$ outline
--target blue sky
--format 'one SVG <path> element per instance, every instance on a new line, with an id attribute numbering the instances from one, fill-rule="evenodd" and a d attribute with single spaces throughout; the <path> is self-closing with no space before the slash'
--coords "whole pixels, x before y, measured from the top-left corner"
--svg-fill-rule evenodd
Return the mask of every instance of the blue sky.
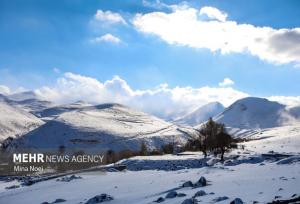
<path id="1" fill-rule="evenodd" d="M 183 9 L 192 8 L 198 11 L 205 6 L 218 9 L 222 13 L 227 15 L 226 21 L 233 21 L 239 24 L 248 24 L 261 28 L 265 26 L 274 29 L 274 36 L 278 30 L 285 28 L 291 30 L 300 26 L 300 2 L 296 0 L 280 0 L 274 1 L 262 0 L 242 1 L 238 0 L 226 1 L 167 1 L 97 0 L 86 1 L 80 0 L 66 0 L 56 1 L 50 0 L 36 1 L 0 0 L 0 84 L 8 87 L 13 90 L 20 86 L 29 89 L 37 89 L 43 86 L 53 86 L 64 73 L 69 72 L 97 79 L 102 82 L 112 79 L 116 75 L 122 78 L 134 90 L 140 90 L 152 89 L 162 83 L 166 83 L 172 88 L 177 87 L 219 87 L 219 83 L 225 78 L 231 79 L 234 83 L 229 85 L 234 89 L 255 96 L 299 96 L 300 84 L 300 61 L 297 57 L 300 41 L 300 32 L 296 31 L 291 36 L 289 31 L 282 37 L 294 37 L 287 46 L 289 53 L 285 53 L 275 50 L 271 57 L 265 52 L 249 50 L 243 51 L 237 51 L 233 48 L 224 54 L 220 47 L 215 51 L 208 45 L 181 42 L 181 38 L 175 39 L 176 42 L 169 42 L 168 36 L 163 37 L 160 32 L 152 28 L 148 31 L 142 31 L 144 24 L 137 28 L 133 21 L 138 12 L 142 16 L 149 13 L 158 12 L 169 14 L 177 12 L 169 5 L 181 5 Z M 127 23 L 117 22 L 107 22 L 95 18 L 97 10 L 106 11 L 120 15 Z M 121 40 L 113 43 L 111 39 L 105 40 L 100 38 L 108 34 Z M 209 19 L 209 13 L 205 12 L 199 18 Z M 282 46 L 282 40 L 277 44 Z M 146 24 L 148 19 L 142 22 Z"/>

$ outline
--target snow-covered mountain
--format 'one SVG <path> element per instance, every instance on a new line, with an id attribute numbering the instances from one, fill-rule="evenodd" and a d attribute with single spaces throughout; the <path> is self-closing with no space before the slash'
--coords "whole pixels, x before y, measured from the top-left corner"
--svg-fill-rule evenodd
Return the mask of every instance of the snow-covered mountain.
<path id="1" fill-rule="evenodd" d="M 288 109 L 289 113 L 294 117 L 297 119 L 300 119 L 300 106 L 294 106 L 296 107 L 292 107 Z"/>
<path id="2" fill-rule="evenodd" d="M 0 142 L 8 137 L 14 137 L 22 135 L 34 129 L 43 124 L 43 122 L 39 119 L 33 115 L 16 107 L 12 106 L 4 101 L 0 101 Z"/>
<path id="3" fill-rule="evenodd" d="M 224 106 L 221 103 L 217 102 L 211 102 L 201 107 L 189 114 L 179 119 L 174 121 L 175 123 L 180 124 L 188 125 L 193 126 L 198 125 L 206 121 L 211 117 L 213 117 L 219 114 L 224 110 Z"/>
<path id="4" fill-rule="evenodd" d="M 37 94 L 33 91 L 23 91 L 25 92 L 20 92 L 13 94 L 7 95 L 7 98 L 11 100 L 17 101 L 21 101 L 29 99 L 33 99 L 33 98 L 37 99 L 38 98 Z"/>
<path id="5" fill-rule="evenodd" d="M 31 92 L 27 92 L 23 95 L 25 95 L 25 97 L 23 97 L 22 93 L 13 95 L 6 96 L 0 94 L 0 101 L 3 101 L 13 106 L 21 109 L 31 113 L 39 117 L 38 113 L 39 113 L 45 109 L 55 106 L 54 105 L 52 102 L 43 100 L 40 99 Z M 18 99 L 22 99 L 22 97 L 24 98 L 28 98 L 29 99 L 20 100 L 16 100 Z M 29 97 L 34 97 L 32 98 Z"/>
<path id="6" fill-rule="evenodd" d="M 101 104 L 103 105 L 81 107 L 73 110 L 62 113 L 42 126 L 31 132 L 21 138 L 16 140 L 15 143 L 18 147 L 33 148 L 52 148 L 57 149 L 62 145 L 68 148 L 81 148 L 86 151 L 101 150 L 106 150 L 111 149 L 116 151 L 126 149 L 135 150 L 140 150 L 142 140 L 150 148 L 157 148 L 164 144 L 173 143 L 182 143 L 196 135 L 196 131 L 191 128 L 183 128 L 144 113 L 136 111 L 122 105 L 116 104 Z"/>
<path id="7" fill-rule="evenodd" d="M 266 128 L 276 127 L 284 125 L 290 123 L 288 122 L 294 118 L 291 116 L 284 105 L 263 98 L 251 97 L 247 97 L 237 101 L 227 108 L 219 115 L 214 118 L 217 122 L 223 123 L 230 127 L 243 128 L 247 129 Z"/>
<path id="8" fill-rule="evenodd" d="M 11 101 L 10 104 L 20 108 L 37 116 L 38 117 L 40 117 L 39 114 L 43 110 L 53 106 L 53 103 L 47 101 L 36 99 L 32 98 L 34 99 L 28 99 L 20 101 Z"/>
<path id="9" fill-rule="evenodd" d="M 80 109 L 85 107 L 92 106 L 92 105 L 83 101 L 79 101 L 69 104 L 55 106 L 48 108 L 45 109 L 40 111 L 41 112 L 37 112 L 37 116 L 38 115 L 44 120 L 51 120 L 63 113 L 71 111 Z"/>
<path id="10" fill-rule="evenodd" d="M 0 102 L 4 102 L 9 103 L 13 100 L 8 99 L 6 96 L 7 95 L 0 94 Z"/>

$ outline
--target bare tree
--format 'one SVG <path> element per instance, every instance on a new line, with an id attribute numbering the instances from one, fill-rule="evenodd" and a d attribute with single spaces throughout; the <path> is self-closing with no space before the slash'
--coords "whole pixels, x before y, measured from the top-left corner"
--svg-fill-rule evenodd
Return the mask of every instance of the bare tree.
<path id="1" fill-rule="evenodd" d="M 218 153 L 221 154 L 221 159 L 223 162 L 225 152 L 229 150 L 233 141 L 231 135 L 227 133 L 224 124 L 217 123 L 211 118 L 210 118 L 200 131 L 204 138 L 201 142 L 201 148 L 200 148 L 206 158 L 208 151 L 213 152 L 217 155 Z"/>
<path id="2" fill-rule="evenodd" d="M 203 153 L 205 157 L 207 157 L 207 153 L 213 146 L 213 141 L 216 135 L 217 135 L 217 131 L 218 127 L 217 128 L 217 123 L 215 123 L 211 117 L 200 131 L 201 135 L 203 135 L 204 138 L 202 140 L 200 144 L 200 148 Z"/>
<path id="3" fill-rule="evenodd" d="M 146 145 L 143 141 L 141 144 L 140 155 L 145 156 L 149 155 L 148 154 L 148 150 Z"/>
<path id="4" fill-rule="evenodd" d="M 221 155 L 221 159 L 223 162 L 224 158 L 224 153 L 230 149 L 231 149 L 233 141 L 233 139 L 230 134 L 227 133 L 223 124 L 222 125 L 220 131 L 217 135 L 216 140 L 216 147 L 219 151 Z"/>

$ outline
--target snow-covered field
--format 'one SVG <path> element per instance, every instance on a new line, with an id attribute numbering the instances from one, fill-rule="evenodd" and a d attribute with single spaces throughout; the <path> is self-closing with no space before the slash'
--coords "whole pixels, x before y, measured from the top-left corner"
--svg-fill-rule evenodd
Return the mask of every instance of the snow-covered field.
<path id="1" fill-rule="evenodd" d="M 182 204 L 184 200 L 192 198 L 197 192 L 203 190 L 208 195 L 198 196 L 194 198 L 201 203 L 229 203 L 236 198 L 241 198 L 244 203 L 265 203 L 270 202 L 275 199 L 289 199 L 300 195 L 300 151 L 299 147 L 300 141 L 300 125 L 282 127 L 264 130 L 256 135 L 257 140 L 244 143 L 244 149 L 235 150 L 227 155 L 227 160 L 224 164 L 210 157 L 205 166 L 176 169 L 158 170 L 163 166 L 173 165 L 171 163 L 180 161 L 184 164 L 189 163 L 194 160 L 204 161 L 202 154 L 188 152 L 183 155 L 171 155 L 144 157 L 137 157 L 126 160 L 120 161 L 123 165 L 125 162 L 130 170 L 119 172 L 96 172 L 76 174 L 82 178 L 72 180 L 68 182 L 57 181 L 54 179 L 42 182 L 29 186 L 22 186 L 12 189 L 5 189 L 10 186 L 18 185 L 18 181 L 0 182 L 0 203 L 10 204 L 27 203 L 37 204 L 45 202 L 53 202 L 57 199 L 64 199 L 66 203 L 85 203 L 92 197 L 105 193 L 113 197 L 113 200 L 104 202 L 110 203 L 141 204 L 153 203 L 160 197 L 165 198 L 162 203 L 171 204 Z M 180 187 L 184 182 L 188 181 L 197 182 L 202 175 L 208 180 L 208 185 L 203 187 Z M 263 157 L 263 153 L 275 154 L 288 153 L 290 157 L 286 158 L 269 159 Z M 174 190 L 184 197 L 166 198 L 167 193 Z M 151 170 L 143 170 L 148 165 L 155 165 Z M 137 169 L 138 163 L 143 168 Z M 228 197 L 228 199 L 217 202 Z"/>
<path id="2" fill-rule="evenodd" d="M 191 198 L 198 190 L 203 190 L 208 194 L 213 192 L 214 194 L 197 197 L 197 200 L 201 200 L 204 203 L 210 203 L 216 198 L 223 196 L 229 197 L 229 199 L 218 203 L 228 203 L 232 200 L 237 197 L 241 198 L 244 202 L 249 203 L 256 201 L 260 203 L 265 203 L 273 200 L 275 196 L 282 196 L 282 198 L 290 198 L 294 193 L 299 195 L 300 175 L 300 164 L 280 165 L 274 163 L 270 163 L 265 165 L 249 164 L 244 164 L 227 168 L 217 167 L 209 167 L 176 171 L 141 171 L 111 172 L 94 174 L 81 174 L 82 179 L 78 179 L 67 182 L 61 182 L 54 180 L 45 181 L 28 187 L 23 187 L 16 189 L 6 190 L 4 187 L 12 184 L 5 183 L 1 183 L 0 203 L 13 204 L 52 202 L 58 198 L 66 199 L 66 203 L 76 203 L 85 202 L 96 195 L 106 193 L 114 197 L 114 200 L 108 203 L 129 203 L 134 204 L 147 203 L 151 203 L 160 197 L 165 197 L 167 191 L 178 187 L 186 181 L 190 180 L 194 182 L 198 180 L 201 176 L 205 176 L 209 182 L 209 186 L 198 188 L 187 187 L 178 189 L 176 193 L 186 193 L 185 197 L 167 199 L 162 203 L 182 203 L 184 199 Z"/>
<path id="3" fill-rule="evenodd" d="M 252 138 L 257 138 L 257 140 L 254 140 L 246 143 L 247 148 L 255 152 L 262 153 L 266 153 L 270 151 L 272 151 L 284 153 L 300 153 L 300 124 L 294 124 L 296 125 L 291 125 L 287 126 L 272 128 L 263 130 L 259 133 L 253 136 L 255 137 Z"/>

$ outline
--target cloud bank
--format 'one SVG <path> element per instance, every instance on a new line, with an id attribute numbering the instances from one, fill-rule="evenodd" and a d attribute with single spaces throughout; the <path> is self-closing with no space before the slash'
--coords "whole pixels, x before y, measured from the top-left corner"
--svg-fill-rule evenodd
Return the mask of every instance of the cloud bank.
<path id="1" fill-rule="evenodd" d="M 290 63 L 299 64 L 300 60 L 300 28 L 284 29 L 276 29 L 269 27 L 261 27 L 248 24 L 243 24 L 227 19 L 228 14 L 213 7 L 203 7 L 199 10 L 188 6 L 173 7 L 172 12 L 152 12 L 144 14 L 136 14 L 133 20 L 133 24 L 136 29 L 143 33 L 156 35 L 163 40 L 172 45 L 177 45 L 188 46 L 194 48 L 204 48 L 208 49 L 212 52 L 218 51 L 222 54 L 235 53 L 247 53 L 269 62 L 277 64 L 281 64 Z"/>
<path id="2" fill-rule="evenodd" d="M 298 106 L 300 106 L 300 96 L 271 96 L 267 98 L 272 101 L 276 101 L 280 103 L 284 104 L 291 107 Z"/>
<path id="3" fill-rule="evenodd" d="M 189 87 L 169 87 L 168 84 L 161 84 L 155 88 L 140 90 L 134 89 L 123 79 L 118 76 L 113 77 L 112 79 L 102 82 L 94 78 L 68 72 L 57 79 L 56 83 L 51 86 L 45 86 L 34 90 L 34 93 L 41 99 L 51 101 L 59 105 L 62 104 L 72 103 L 81 100 L 92 104 L 111 103 L 120 103 L 141 111 L 169 120 L 176 119 L 193 111 L 201 106 L 211 102 L 218 101 L 227 107 L 237 100 L 251 95 L 227 86 L 212 87 L 206 86 L 197 88 Z M 296 106 L 300 106 L 300 96 L 272 96 L 264 98 L 287 105 L 290 107 Z M 13 90 L 6 86 L 0 84 L 0 93 L 7 95 L 25 91 L 24 87 Z M 226 78 L 218 84 L 232 84 L 228 80 L 230 78 Z"/>
<path id="4" fill-rule="evenodd" d="M 162 84 L 152 89 L 140 90 L 135 90 L 130 87 L 125 80 L 117 76 L 113 77 L 113 79 L 101 82 L 96 79 L 72 73 L 66 73 L 57 80 L 56 84 L 50 87 L 43 87 L 34 91 L 43 99 L 56 102 L 58 104 L 71 103 L 80 100 L 95 104 L 106 103 L 120 103 L 148 113 L 153 114 L 162 118 L 173 119 L 192 111 L 200 106 L 213 101 L 218 101 L 227 106 L 238 99 L 248 96 L 248 94 L 229 87 L 209 87 L 207 86 L 199 88 L 185 87 L 179 87 L 171 88 L 166 84 Z"/>

